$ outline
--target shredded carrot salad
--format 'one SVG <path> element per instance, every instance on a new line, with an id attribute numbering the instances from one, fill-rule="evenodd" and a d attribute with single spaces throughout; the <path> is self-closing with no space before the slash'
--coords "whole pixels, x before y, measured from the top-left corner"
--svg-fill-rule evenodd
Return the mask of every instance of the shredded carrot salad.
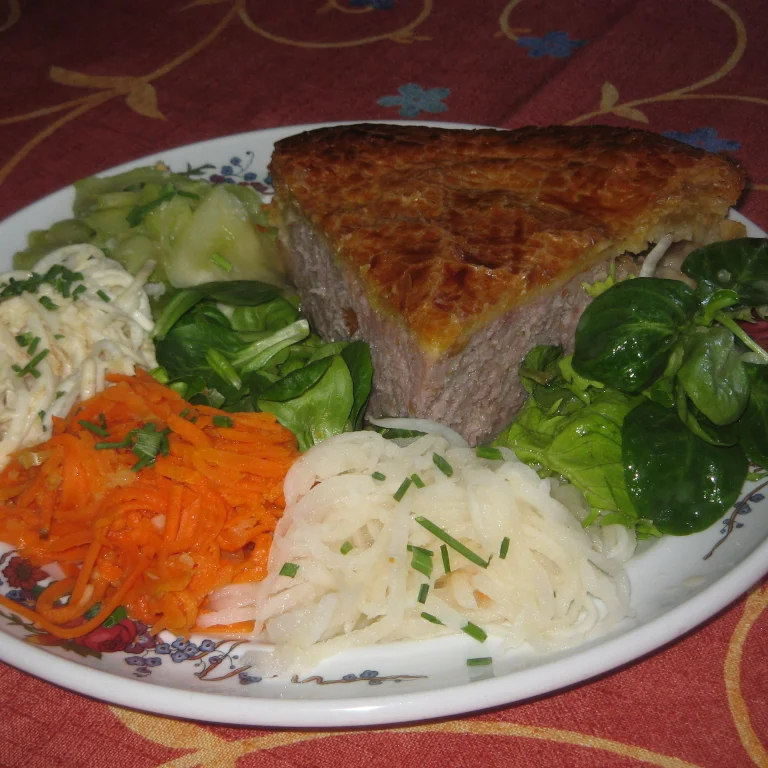
<path id="1" fill-rule="evenodd" d="M 0 475 L 0 540 L 13 545 L 37 567 L 58 563 L 65 577 L 50 584 L 39 596 L 35 611 L 1 596 L 0 602 L 59 638 L 76 638 L 99 626 L 119 606 L 124 606 L 131 617 L 149 625 L 154 633 L 166 629 L 187 637 L 209 592 L 232 583 L 264 579 L 273 530 L 284 509 L 282 485 L 285 474 L 298 455 L 294 436 L 267 413 L 226 413 L 207 406 L 194 406 L 138 368 L 135 376 L 109 375 L 111 386 L 73 409 L 66 419 L 54 419 L 53 437 L 36 447 L 17 452 Z M 143 456 L 141 444 L 145 437 L 156 450 L 156 458 Z"/>

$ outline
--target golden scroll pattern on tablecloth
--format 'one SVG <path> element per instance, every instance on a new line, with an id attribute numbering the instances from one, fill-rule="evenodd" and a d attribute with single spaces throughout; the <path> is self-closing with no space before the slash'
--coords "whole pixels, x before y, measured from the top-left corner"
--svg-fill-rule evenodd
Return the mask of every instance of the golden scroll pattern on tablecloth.
<path id="1" fill-rule="evenodd" d="M 23 114 L 0 119 L 0 125 L 28 121 L 45 116 L 60 114 L 55 120 L 37 131 L 0 168 L 0 184 L 40 144 L 54 134 L 58 129 L 117 97 L 124 97 L 127 107 L 148 118 L 163 119 L 162 109 L 154 83 L 205 50 L 236 19 L 253 32 L 275 43 L 298 47 L 334 49 L 390 41 L 401 43 L 426 42 L 432 40 L 428 35 L 416 33 L 435 12 L 431 0 L 422 0 L 415 17 L 403 26 L 354 39 L 331 41 L 318 41 L 290 39 L 254 22 L 246 0 L 195 0 L 179 5 L 180 12 L 193 12 L 198 5 L 226 5 L 222 18 L 191 47 L 147 75 L 130 77 L 118 75 L 96 77 L 71 71 L 59 65 L 51 67 L 48 77 L 61 84 L 92 90 L 91 94 Z M 732 93 L 703 93 L 702 89 L 719 81 L 734 69 L 743 57 L 748 45 L 744 21 L 731 6 L 721 0 L 701 0 L 715 6 L 727 17 L 736 34 L 735 46 L 725 62 L 712 73 L 688 85 L 649 97 L 621 101 L 617 88 L 608 79 L 602 82 L 598 109 L 564 121 L 568 124 L 579 124 L 608 114 L 648 125 L 650 119 L 639 107 L 667 102 L 693 100 L 734 100 L 768 107 L 768 99 Z M 530 29 L 511 27 L 510 16 L 523 5 L 523 0 L 513 0 L 502 7 L 498 33 L 515 40 Z M 338 0 L 328 0 L 315 8 L 315 14 L 363 12 L 370 11 L 370 7 L 348 7 Z M 0 25 L 1 32 L 16 23 L 22 11 L 18 0 L 8 0 L 8 16 Z M 767 191 L 768 183 L 752 183 L 752 190 Z"/>
<path id="2" fill-rule="evenodd" d="M 384 43 L 433 44 L 428 21 L 439 15 L 440 8 L 430 0 L 414 3 L 414 15 L 405 25 L 388 30 L 381 27 L 381 17 L 372 13 L 369 7 L 350 7 L 340 0 L 318 1 L 308 13 L 350 15 L 371 19 L 371 34 L 350 40 L 296 40 L 281 35 L 254 21 L 247 0 L 201 0 L 178 3 L 179 13 L 194 14 L 199 5 L 221 5 L 221 17 L 186 50 L 147 74 L 135 76 L 115 75 L 94 76 L 67 69 L 63 61 L 51 67 L 47 76 L 59 84 L 87 92 L 58 104 L 42 106 L 27 113 L 0 119 L 0 125 L 30 122 L 30 132 L 23 145 L 11 155 L 0 169 L 1 184 L 43 143 L 63 127 L 112 100 L 122 98 L 128 108 L 148 119 L 163 120 L 162 78 L 206 51 L 230 25 L 239 23 L 259 37 L 290 47 L 328 49 Z M 290 748 L 304 742 L 330 738 L 354 741 L 365 737 L 366 731 L 349 733 L 280 731 L 233 740 L 224 739 L 203 726 L 113 707 L 111 711 L 124 726 L 145 739 L 178 751 L 180 755 L 164 764 L 164 768 L 237 766 L 239 759 L 265 751 Z M 625 98 L 610 80 L 610 61 L 595 84 L 595 110 L 567 119 L 568 124 L 579 124 L 610 115 L 646 125 L 652 122 L 648 106 L 699 100 L 729 100 L 767 107 L 768 99 L 728 92 L 709 93 L 703 90 L 723 80 L 742 60 L 749 44 L 744 22 L 732 6 L 720 0 L 700 0 L 718 9 L 735 34 L 734 50 L 711 73 L 685 86 L 642 98 Z M 570 750 L 594 750 L 596 760 L 609 760 L 612 755 L 642 764 L 674 768 L 690 768 L 695 765 L 679 757 L 588 734 L 510 722 L 467 719 L 378 731 L 393 740 L 408 734 L 459 734 L 479 739 L 492 737 L 545 742 L 564 755 Z M 729 709 L 743 749 L 756 766 L 768 767 L 768 749 L 752 726 L 749 703 L 740 685 L 746 645 L 750 632 L 765 616 L 768 605 L 768 587 L 762 587 L 751 594 L 729 644 L 723 667 Z M 524 25 L 525 0 L 514 0 L 505 4 L 484 3 L 483 12 L 498 19 L 498 34 L 514 41 L 532 31 Z M 0 33 L 10 34 L 25 12 L 19 0 L 0 1 Z M 33 127 L 32 122 L 44 117 L 51 120 L 41 128 Z M 768 183 L 752 184 L 753 190 L 768 191 Z M 561 5 L 561 13 L 567 13 L 566 3 Z"/>
<path id="3" fill-rule="evenodd" d="M 116 707 L 109 708 L 124 726 L 143 738 L 170 749 L 184 751 L 181 755 L 161 764 L 156 768 L 237 768 L 239 759 L 261 752 L 278 749 L 286 749 L 304 742 L 325 739 L 342 739 L 348 742 L 348 748 L 353 749 L 355 739 L 365 739 L 369 731 L 363 730 L 344 733 L 325 731 L 279 731 L 232 740 L 223 738 L 207 728 L 194 723 L 175 720 Z M 574 750 L 593 750 L 596 763 L 602 765 L 613 755 L 644 765 L 662 768 L 705 768 L 703 764 L 692 763 L 678 756 L 664 754 L 633 744 L 575 731 L 504 721 L 491 721 L 480 719 L 459 720 L 397 728 L 380 729 L 375 732 L 389 739 L 398 739 L 408 735 L 451 734 L 477 738 L 502 737 L 506 739 L 531 740 L 548 743 L 561 762 Z M 742 615 L 731 637 L 723 663 L 723 671 L 729 708 L 743 748 L 757 768 L 768 768 L 768 750 L 751 726 L 749 704 L 742 693 L 741 678 L 745 645 L 749 634 L 768 610 L 768 585 L 753 591 L 746 601 Z M 473 753 L 478 754 L 480 749 L 474 746 Z M 290 756 L 286 754 L 286 761 L 291 764 Z"/>
<path id="4" fill-rule="evenodd" d="M 157 768 L 237 768 L 239 759 L 256 753 L 290 747 L 304 742 L 325 739 L 346 740 L 346 749 L 354 749 L 355 739 L 365 739 L 368 731 L 341 733 L 329 731 L 282 731 L 235 740 L 224 739 L 207 729 L 192 723 L 173 720 L 110 706 L 113 713 L 124 725 L 144 738 L 168 748 L 185 750 L 186 754 L 158 765 Z M 562 749 L 567 753 L 572 748 L 593 750 L 600 755 L 594 758 L 604 760 L 613 755 L 634 761 L 639 765 L 657 766 L 661 768 L 703 768 L 703 766 L 637 746 L 573 731 L 507 722 L 491 722 L 479 720 L 457 720 L 448 722 L 387 729 L 377 732 L 391 739 L 414 735 L 445 734 L 468 736 L 477 738 L 498 737 L 535 740 L 550 743 L 554 749 Z M 478 755 L 482 750 L 476 747 L 471 751 Z"/>
<path id="5" fill-rule="evenodd" d="M 6 3 L 7 7 L 4 21 L 0 15 L 0 33 L 9 29 L 17 23 L 21 17 L 21 7 L 20 0 L 7 0 Z"/>

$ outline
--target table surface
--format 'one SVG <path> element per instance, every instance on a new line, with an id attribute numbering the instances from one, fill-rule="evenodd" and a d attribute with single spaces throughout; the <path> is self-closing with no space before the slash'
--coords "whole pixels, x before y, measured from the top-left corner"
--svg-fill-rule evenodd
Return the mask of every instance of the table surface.
<path id="1" fill-rule="evenodd" d="M 394 119 L 440 120 L 510 127 L 532 124 L 605 124 L 646 128 L 734 157 L 747 169 L 750 185 L 738 209 L 765 229 L 768 225 L 768 28 L 763 0 L 502 0 L 484 3 L 455 0 L 112 0 L 108 3 L 85 0 L 1 0 L 0 5 L 0 218 L 82 177 L 159 150 L 214 137 L 275 126 L 339 120 Z M 227 728 L 155 716 L 96 702 L 0 664 L 0 765 L 34 768 L 104 766 L 313 766 L 317 765 L 530 766 L 768 766 L 768 587 L 765 581 L 710 622 L 653 655 L 606 676 L 558 694 L 487 713 L 410 726 L 337 732 Z"/>

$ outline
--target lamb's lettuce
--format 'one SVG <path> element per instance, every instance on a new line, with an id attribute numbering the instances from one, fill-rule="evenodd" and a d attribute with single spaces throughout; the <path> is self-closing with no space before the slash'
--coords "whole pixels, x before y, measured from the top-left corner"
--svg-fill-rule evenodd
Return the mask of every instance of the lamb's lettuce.
<path id="1" fill-rule="evenodd" d="M 574 357 L 561 357 L 557 348 L 535 348 L 524 360 L 519 374 L 529 396 L 514 422 L 499 436 L 497 443 L 513 448 L 520 458 L 540 469 L 567 478 L 584 493 L 596 518 L 603 524 L 617 522 L 636 528 L 639 534 L 662 533 L 681 535 L 701 530 L 720 518 L 735 501 L 748 473 L 748 459 L 761 466 L 768 465 L 768 354 L 739 325 L 768 304 L 768 245 L 764 239 L 745 239 L 710 245 L 689 254 L 681 270 L 699 281 L 695 290 L 682 282 L 652 278 L 628 280 L 603 288 L 585 311 L 576 330 Z"/>
<path id="2" fill-rule="evenodd" d="M 325 344 L 309 330 L 308 322 L 300 317 L 291 296 L 283 294 L 272 286 L 252 281 L 231 281 L 205 284 L 177 293 L 158 318 L 155 329 L 157 359 L 173 387 L 188 399 L 228 410 L 270 411 L 296 435 L 301 451 L 329 435 L 361 427 L 363 412 L 371 391 L 372 369 L 369 347 L 363 342 L 338 342 Z"/>
<path id="3" fill-rule="evenodd" d="M 591 514 L 586 522 L 618 523 L 635 528 L 643 536 L 653 532 L 653 527 L 636 512 L 625 483 L 621 436 L 624 419 L 639 399 L 614 390 L 606 390 L 576 377 L 569 381 L 562 371 L 570 371 L 570 357 L 562 357 L 559 347 L 536 347 L 525 359 L 521 368 L 521 378 L 531 394 L 513 422 L 495 440 L 494 445 L 510 447 L 522 461 L 568 480 L 582 492 L 590 506 Z"/>
<path id="4" fill-rule="evenodd" d="M 624 392 L 637 393 L 645 388 L 664 370 L 668 356 L 685 328 L 690 324 L 697 308 L 697 302 L 693 290 L 681 281 L 650 278 L 621 281 L 598 296 L 585 310 L 577 328 L 575 338 L 574 369 L 586 377 L 601 381 Z"/>
<path id="5" fill-rule="evenodd" d="M 747 373 L 750 380 L 750 388 L 749 401 L 745 412 L 737 424 L 740 442 L 750 460 L 761 467 L 768 467 L 768 367 L 762 365 L 746 364 Z"/>
<path id="6" fill-rule="evenodd" d="M 749 399 L 749 381 L 746 369 L 734 342 L 734 336 L 727 328 L 717 325 L 691 334 L 685 346 L 684 360 L 677 373 L 677 377 L 686 393 L 698 410 L 716 425 L 726 425 L 735 421 L 743 414 Z"/>
<path id="7" fill-rule="evenodd" d="M 696 280 L 699 284 L 703 282 L 711 284 L 714 288 L 732 290 L 738 295 L 739 303 L 744 306 L 755 307 L 768 304 L 768 240 L 761 238 L 744 238 L 710 244 L 691 253 L 686 259 L 682 267 L 683 272 Z"/>
<path id="8" fill-rule="evenodd" d="M 738 445 L 728 447 L 716 446 L 700 438 L 684 425 L 674 412 L 648 400 L 628 414 L 622 430 L 623 459 L 626 482 L 638 513 L 652 519 L 661 534 L 685 535 L 706 529 L 720 518 L 724 512 L 736 502 L 747 474 L 748 464 L 744 450 Z"/>
<path id="9" fill-rule="evenodd" d="M 354 402 L 354 385 L 348 368 L 340 355 L 333 355 L 318 360 L 276 382 L 262 393 L 255 402 L 259 410 L 272 412 L 283 425 L 290 429 L 297 438 L 300 450 L 306 450 L 315 443 L 350 428 L 349 418 Z"/>

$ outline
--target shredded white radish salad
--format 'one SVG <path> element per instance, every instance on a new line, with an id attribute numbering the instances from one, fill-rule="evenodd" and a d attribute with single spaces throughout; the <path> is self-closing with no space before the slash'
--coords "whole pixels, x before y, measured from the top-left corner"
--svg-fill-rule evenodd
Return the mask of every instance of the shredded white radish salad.
<path id="1" fill-rule="evenodd" d="M 53 416 L 65 416 L 74 404 L 104 389 L 106 373 L 133 373 L 136 364 L 149 370 L 156 366 L 154 346 L 150 338 L 153 321 L 144 285 L 155 264 L 147 263 L 135 277 L 92 245 L 72 245 L 55 251 L 38 262 L 33 272 L 17 270 L 0 275 L 0 469 L 6 464 L 10 453 L 43 440 L 50 431 Z"/>
<path id="2" fill-rule="evenodd" d="M 629 613 L 629 584 L 623 565 L 635 550 L 634 533 L 621 526 L 583 528 L 576 514 L 555 496 L 578 508 L 578 493 L 568 486 L 553 487 L 503 448 L 496 459 L 478 457 L 475 450 L 432 433 L 400 445 L 373 432 L 354 432 L 331 437 L 307 451 L 290 470 L 285 482 L 286 510 L 274 537 L 267 578 L 258 584 L 229 586 L 213 594 L 201 627 L 255 618 L 259 639 L 275 645 L 274 654 L 255 654 L 254 660 L 265 673 L 313 665 L 329 655 L 378 642 L 421 638 L 463 632 L 476 639 L 480 656 L 485 636 L 498 636 L 504 648 L 528 643 L 539 649 L 563 648 L 604 632 Z"/>

